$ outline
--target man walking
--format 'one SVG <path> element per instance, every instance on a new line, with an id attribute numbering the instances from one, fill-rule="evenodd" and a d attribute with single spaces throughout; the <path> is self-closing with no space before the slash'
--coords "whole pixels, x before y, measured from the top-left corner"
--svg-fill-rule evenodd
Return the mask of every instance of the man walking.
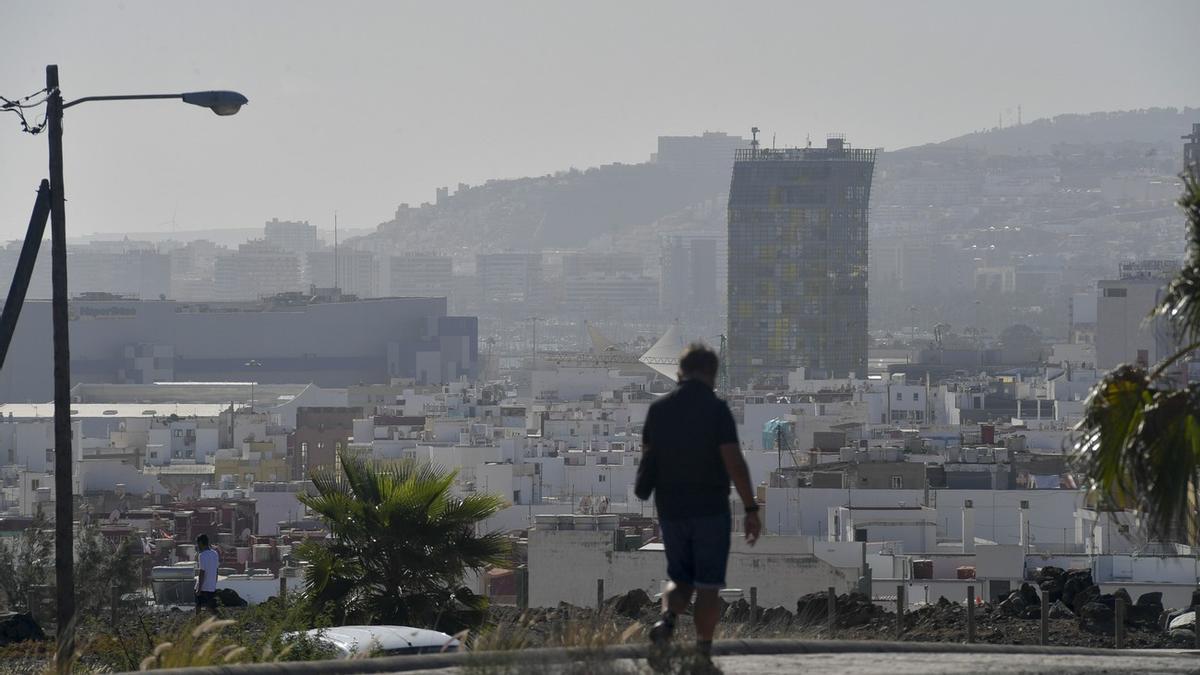
<path id="1" fill-rule="evenodd" d="M 200 534 L 196 539 L 198 577 L 195 596 L 196 614 L 199 616 L 204 608 L 207 608 L 215 614 L 217 610 L 216 601 L 216 585 L 219 563 L 219 557 L 216 551 L 211 548 L 207 534 Z"/>
<path id="2" fill-rule="evenodd" d="M 686 611 L 695 593 L 694 618 L 698 650 L 707 660 L 711 655 L 711 644 L 719 616 L 719 591 L 723 588 L 731 539 L 730 482 L 736 487 L 745 507 L 744 533 L 750 546 L 760 537 L 761 523 L 748 469 L 737 438 L 736 425 L 728 405 L 713 392 L 718 370 L 718 356 L 703 344 L 691 344 L 680 358 L 678 388 L 651 404 L 643 427 L 643 450 L 635 492 L 644 501 L 654 494 L 667 561 L 667 572 L 670 582 L 663 596 L 663 615 L 650 631 L 651 641 L 658 647 L 664 646 L 673 634 L 677 615 Z"/>

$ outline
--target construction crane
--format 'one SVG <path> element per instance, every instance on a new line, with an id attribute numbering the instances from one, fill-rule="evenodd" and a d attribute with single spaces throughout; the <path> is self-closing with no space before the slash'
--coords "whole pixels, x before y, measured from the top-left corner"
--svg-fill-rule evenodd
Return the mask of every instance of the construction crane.
<path id="1" fill-rule="evenodd" d="M 718 391 L 725 392 L 729 392 L 729 381 L 727 359 L 727 340 L 726 335 L 722 334 L 719 337 L 717 388 Z"/>

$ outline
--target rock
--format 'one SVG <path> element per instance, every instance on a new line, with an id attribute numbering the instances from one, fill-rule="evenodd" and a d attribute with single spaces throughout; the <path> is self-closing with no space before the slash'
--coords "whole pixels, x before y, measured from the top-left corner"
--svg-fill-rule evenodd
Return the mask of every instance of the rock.
<path id="1" fill-rule="evenodd" d="M 1192 630 L 1185 628 L 1178 628 L 1170 631 L 1169 636 L 1172 642 L 1181 646 L 1193 646 L 1195 642 L 1195 637 Z"/>
<path id="2" fill-rule="evenodd" d="M 1115 611 L 1116 601 L 1116 596 L 1112 594 L 1101 594 L 1092 600 L 1092 602 L 1097 602 L 1105 605 L 1110 609 Z"/>
<path id="3" fill-rule="evenodd" d="M 876 618 L 880 617 L 887 612 L 878 606 L 867 596 L 857 593 L 851 593 L 837 598 L 837 616 L 836 621 L 838 626 L 844 628 L 851 628 L 866 625 Z"/>
<path id="4" fill-rule="evenodd" d="M 999 604 L 997 608 L 1001 613 L 1010 616 L 1021 616 L 1026 608 L 1026 604 L 1023 600 L 1020 591 L 1014 591 L 1010 596 Z"/>
<path id="5" fill-rule="evenodd" d="M 750 604 L 744 599 L 740 599 L 728 605 L 723 615 L 726 622 L 741 623 L 747 622 L 750 618 Z"/>
<path id="6" fill-rule="evenodd" d="M 1069 603 L 1074 612 L 1077 616 L 1081 614 L 1082 607 L 1100 596 L 1100 587 L 1093 585 L 1081 589 L 1074 594 L 1073 600 Z M 1067 594 L 1064 591 L 1064 601 Z"/>
<path id="7" fill-rule="evenodd" d="M 1035 576 L 1035 580 L 1040 584 L 1049 581 L 1057 581 L 1062 582 L 1067 572 L 1061 568 L 1052 566 L 1046 566 L 1039 569 Z"/>
<path id="8" fill-rule="evenodd" d="M 624 594 L 618 596 L 612 604 L 612 610 L 619 615 L 632 619 L 636 619 L 640 618 L 645 608 L 653 602 L 648 594 L 641 588 L 631 590 Z"/>
<path id="9" fill-rule="evenodd" d="M 249 604 L 234 590 L 230 588 L 219 588 L 216 592 L 216 599 L 219 606 L 226 607 L 244 607 Z"/>
<path id="10" fill-rule="evenodd" d="M 46 639 L 44 632 L 34 619 L 31 613 L 12 613 L 5 615 L 0 615 L 0 646 L 20 642 L 32 640 L 42 640 Z"/>
<path id="11" fill-rule="evenodd" d="M 1155 606 L 1162 608 L 1162 592 L 1148 592 L 1140 595 L 1135 604 L 1138 606 Z"/>
<path id="12" fill-rule="evenodd" d="M 1114 599 L 1119 600 L 1123 600 L 1127 609 L 1133 606 L 1133 600 L 1128 591 L 1124 588 L 1120 588 L 1113 593 Z"/>
<path id="13" fill-rule="evenodd" d="M 818 592 L 804 595 L 797 602 L 795 618 L 796 622 L 801 625 L 808 625 L 821 624 L 827 621 L 828 609 L 828 594 Z M 835 597 L 835 611 L 840 613 L 842 607 Z"/>
<path id="14" fill-rule="evenodd" d="M 1065 574 L 1063 584 L 1063 599 L 1066 604 L 1073 608 L 1080 606 L 1075 601 L 1075 595 L 1084 589 L 1095 585 L 1092 579 L 1090 570 L 1070 570 Z"/>
<path id="15" fill-rule="evenodd" d="M 1058 600 L 1051 604 L 1048 610 L 1048 619 L 1072 619 L 1076 617 L 1069 607 L 1060 600 Z"/>
<path id="16" fill-rule="evenodd" d="M 1041 594 L 1046 596 L 1050 605 L 1060 601 L 1063 596 L 1063 582 L 1059 579 L 1048 579 L 1039 583 L 1039 588 Z"/>
<path id="17" fill-rule="evenodd" d="M 1040 606 L 1040 597 L 1037 590 L 1029 583 L 1023 583 L 1019 590 L 1022 599 L 1026 606 Z"/>
<path id="18" fill-rule="evenodd" d="M 779 606 L 772 607 L 762 611 L 760 622 L 763 624 L 774 627 L 785 628 L 791 625 L 793 618 L 793 614 L 784 607 Z"/>
<path id="19" fill-rule="evenodd" d="M 1089 602 L 1083 605 L 1079 614 L 1080 628 L 1096 632 L 1110 632 L 1113 628 L 1114 613 L 1112 609 L 1106 605 L 1099 602 Z"/>
<path id="20" fill-rule="evenodd" d="M 1163 613 L 1161 607 L 1157 607 L 1150 605 L 1136 605 L 1126 608 L 1126 624 L 1132 626 L 1137 626 L 1149 630 L 1158 629 L 1159 625 L 1160 617 Z"/>
<path id="21" fill-rule="evenodd" d="M 1030 620 L 1039 620 L 1041 612 L 1040 606 L 1033 606 L 1031 607 L 1027 607 L 1021 615 L 1023 619 Z"/>

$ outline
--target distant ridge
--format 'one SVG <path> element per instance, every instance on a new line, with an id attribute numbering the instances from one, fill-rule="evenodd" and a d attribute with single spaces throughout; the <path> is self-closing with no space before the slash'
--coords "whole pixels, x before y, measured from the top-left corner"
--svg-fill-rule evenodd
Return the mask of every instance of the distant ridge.
<path id="1" fill-rule="evenodd" d="M 1139 110 L 1058 115 L 1015 126 L 988 129 L 917 147 L 937 146 L 973 149 L 1000 155 L 1051 154 L 1056 144 L 1092 144 L 1135 143 L 1174 148 L 1179 148 L 1179 136 L 1190 131 L 1192 123 L 1200 121 L 1200 108 L 1151 108 Z"/>

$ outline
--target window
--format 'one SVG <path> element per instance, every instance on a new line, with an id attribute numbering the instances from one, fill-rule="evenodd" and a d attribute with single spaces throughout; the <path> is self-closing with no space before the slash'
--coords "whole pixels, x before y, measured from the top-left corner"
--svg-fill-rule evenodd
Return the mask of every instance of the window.
<path id="1" fill-rule="evenodd" d="M 601 473 L 598 477 L 598 482 L 606 482 L 606 475 L 602 474 Z"/>
<path id="2" fill-rule="evenodd" d="M 902 401 L 903 400 L 903 396 L 901 392 L 897 392 L 896 396 L 896 400 L 898 401 Z"/>
<path id="3" fill-rule="evenodd" d="M 1103 293 L 1104 297 L 1123 298 L 1127 296 L 1127 289 L 1123 288 L 1106 288 Z"/>
<path id="4" fill-rule="evenodd" d="M 912 395 L 912 400 L 914 401 L 918 401 L 919 399 L 919 393 L 915 391 Z"/>
<path id="5" fill-rule="evenodd" d="M 890 479 L 892 489 L 903 489 L 903 477 L 900 475 L 892 475 Z"/>

